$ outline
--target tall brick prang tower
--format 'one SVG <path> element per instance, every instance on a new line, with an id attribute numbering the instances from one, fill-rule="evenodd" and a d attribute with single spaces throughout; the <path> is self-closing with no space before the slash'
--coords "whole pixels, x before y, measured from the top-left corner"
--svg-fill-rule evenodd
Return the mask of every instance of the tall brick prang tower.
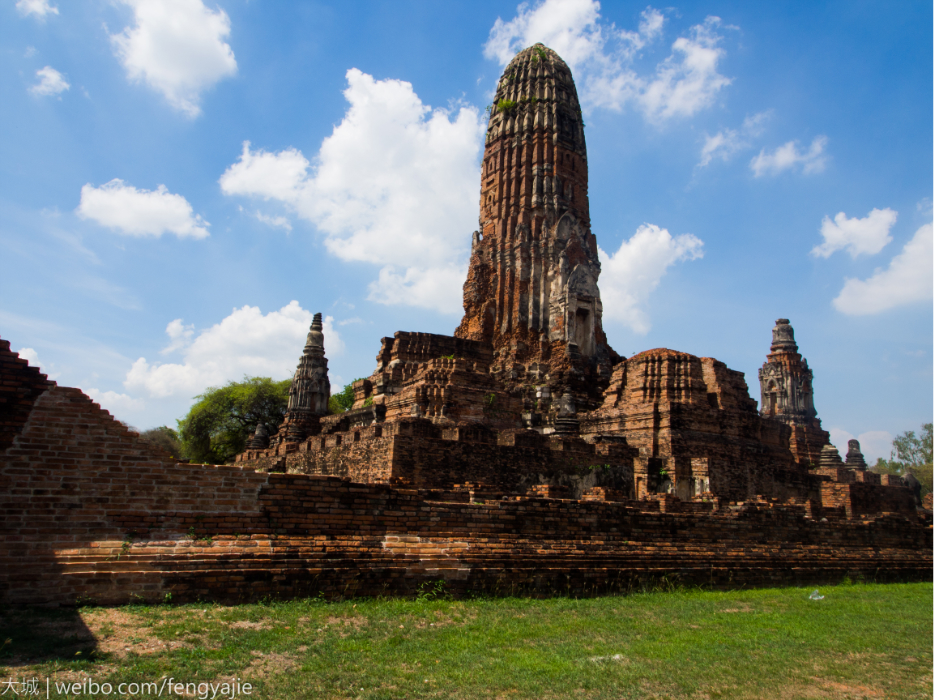
<path id="1" fill-rule="evenodd" d="M 590 229 L 587 158 L 581 110 L 570 69 L 555 52 L 538 43 L 516 55 L 500 78 L 490 117 L 481 174 L 480 229 L 474 235 L 470 265 L 464 289 L 465 316 L 454 335 L 466 339 L 491 342 L 495 353 L 494 368 L 513 375 L 530 372 L 533 381 L 543 381 L 560 390 L 576 383 L 579 396 L 583 386 L 605 385 L 617 355 L 608 345 L 602 326 L 602 305 L 597 282 L 600 272 L 596 239 Z"/>
<path id="2" fill-rule="evenodd" d="M 306 343 L 289 390 L 289 399 L 284 423 L 279 428 L 279 439 L 288 442 L 298 442 L 317 432 L 319 416 L 327 415 L 330 392 L 327 363 L 325 355 L 322 317 L 322 313 L 316 313 L 306 339 Z"/>
<path id="3" fill-rule="evenodd" d="M 772 331 L 772 341 L 769 354 L 759 373 L 762 402 L 760 412 L 762 416 L 776 417 L 789 424 L 808 424 L 816 418 L 817 413 L 814 407 L 812 382 L 813 374 L 807 364 L 807 360 L 800 355 L 794 337 L 794 331 L 788 319 L 777 319 L 776 324 Z"/>
<path id="4" fill-rule="evenodd" d="M 813 374 L 804 358 L 800 355 L 794 336 L 794 331 L 788 319 L 779 318 L 772 332 L 772 341 L 766 363 L 759 370 L 761 397 L 761 417 L 778 420 L 792 428 L 791 450 L 798 462 L 808 466 L 818 464 L 822 447 L 829 443 L 829 434 L 823 431 L 814 406 L 813 393 Z"/>

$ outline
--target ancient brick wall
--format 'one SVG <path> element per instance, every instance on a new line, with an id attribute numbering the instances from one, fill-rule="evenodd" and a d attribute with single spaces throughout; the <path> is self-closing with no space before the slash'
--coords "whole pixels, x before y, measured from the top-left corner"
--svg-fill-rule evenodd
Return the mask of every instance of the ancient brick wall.
<path id="1" fill-rule="evenodd" d="M 825 506 L 843 508 L 848 518 L 855 518 L 888 512 L 912 516 L 916 510 L 914 499 L 909 490 L 900 486 L 879 485 L 871 480 L 846 482 L 822 482 L 821 487 L 821 501 Z"/>
<path id="2" fill-rule="evenodd" d="M 19 358 L 18 354 L 11 351 L 9 341 L 0 339 L 0 450 L 6 449 L 21 430 L 27 419 L 36 399 L 55 383 L 48 380 L 37 368 L 29 366 L 27 360 Z"/>
<path id="3" fill-rule="evenodd" d="M 0 576 L 0 595 L 5 602 L 73 602 L 79 598 L 114 603 L 137 599 L 160 600 L 169 592 L 174 600 L 254 600 L 270 595 L 367 595 L 415 592 L 424 581 L 444 580 L 451 592 L 479 591 L 542 594 L 586 594 L 623 589 L 666 576 L 684 582 L 714 586 L 806 584 L 832 581 L 859 574 L 875 580 L 930 579 L 930 528 L 896 515 L 865 521 L 808 519 L 805 508 L 756 503 L 728 506 L 718 503 L 683 503 L 668 494 L 655 502 L 602 502 L 523 498 L 484 504 L 438 502 L 434 493 L 355 483 L 331 477 L 274 474 L 262 476 L 263 485 L 251 509 L 219 511 L 187 506 L 182 510 L 164 510 L 139 502 L 100 512 L 97 524 L 86 529 L 83 543 L 69 539 L 56 545 L 55 557 L 12 560 Z M 219 469 L 238 479 L 248 475 L 228 467 Z"/>
<path id="4" fill-rule="evenodd" d="M 4 514 L 2 525 L 5 541 L 29 543 L 84 541 L 91 529 L 100 534 L 111 532 L 112 524 L 100 530 L 108 512 L 134 508 L 138 505 L 159 510 L 239 511 L 257 508 L 256 497 L 265 477 L 236 467 L 223 468 L 201 465 L 176 464 L 169 455 L 142 440 L 76 388 L 52 387 L 37 399 L 27 421 L 10 446 L 0 454 L 0 507 Z"/>
<path id="5" fill-rule="evenodd" d="M 319 435 L 287 450 L 278 447 L 276 456 L 249 450 L 238 458 L 238 465 L 266 471 L 286 471 L 290 473 L 341 476 L 362 483 L 388 483 L 392 481 L 414 485 L 420 488 L 449 490 L 464 484 L 480 484 L 488 493 L 523 494 L 536 483 L 548 483 L 565 488 L 569 497 L 579 497 L 587 488 L 602 485 L 633 495 L 633 451 L 625 445 L 612 442 L 591 444 L 579 439 L 546 437 L 532 430 L 495 431 L 475 422 L 441 427 L 426 419 L 408 418 L 340 433 Z"/>
<path id="6" fill-rule="evenodd" d="M 466 503 L 465 492 L 414 490 L 324 476 L 258 473 L 241 467 L 176 464 L 121 425 L 78 390 L 53 387 L 41 394 L 10 445 L 0 453 L 0 504 L 4 513 L 0 534 L 0 602 L 9 603 L 125 602 L 143 600 L 253 600 L 268 596 L 412 593 L 424 582 L 444 579 L 452 592 L 473 591 L 583 594 L 622 589 L 664 576 L 715 586 L 807 583 L 836 580 L 849 573 L 885 580 L 931 578 L 931 529 L 914 516 L 892 515 L 859 519 L 861 489 L 901 489 L 860 482 L 834 485 L 849 489 L 850 520 L 845 507 L 781 506 L 768 503 L 683 502 L 669 494 L 647 501 L 607 501 L 624 496 L 610 488 L 590 488 L 588 501 L 516 497 L 490 502 L 480 489 L 471 488 L 473 498 L 487 503 Z M 497 450 L 541 450 L 541 437 L 520 430 L 485 443 L 474 425 L 451 429 L 464 434 L 428 435 L 435 426 L 422 419 L 392 438 L 424 438 L 422 445 L 462 446 L 467 461 L 473 449 L 494 456 Z M 559 439 L 547 441 L 551 460 L 590 458 L 625 447 Z M 429 469 L 440 455 L 425 448 L 418 468 Z M 568 493 L 559 483 L 542 495 L 554 496 Z"/>

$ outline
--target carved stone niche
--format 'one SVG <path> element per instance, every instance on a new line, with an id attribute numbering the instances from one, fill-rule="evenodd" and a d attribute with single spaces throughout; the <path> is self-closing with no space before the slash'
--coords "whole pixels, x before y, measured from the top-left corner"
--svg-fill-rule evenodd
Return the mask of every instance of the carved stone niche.
<path id="1" fill-rule="evenodd" d="M 583 357 L 591 357 L 596 350 L 595 331 L 602 307 L 593 273 L 586 264 L 578 264 L 573 270 L 567 283 L 565 303 L 566 317 L 566 341 L 577 345 L 578 350 Z"/>

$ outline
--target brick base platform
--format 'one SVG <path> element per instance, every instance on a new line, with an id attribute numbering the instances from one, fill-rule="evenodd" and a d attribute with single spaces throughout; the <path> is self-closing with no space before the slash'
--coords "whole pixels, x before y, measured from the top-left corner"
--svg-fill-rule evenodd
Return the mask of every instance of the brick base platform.
<path id="1" fill-rule="evenodd" d="M 73 604 L 84 601 L 114 604 L 136 601 L 187 600 L 249 601 L 269 597 L 413 594 L 426 582 L 442 580 L 453 593 L 589 594 L 638 587 L 661 578 L 717 587 L 830 583 L 849 575 L 881 580 L 931 580 L 931 527 L 919 518 L 896 514 L 861 516 L 839 492 L 833 507 L 765 502 L 682 501 L 669 494 L 641 500 L 604 500 L 624 497 L 610 489 L 594 488 L 581 500 L 518 496 L 478 503 L 483 494 L 461 490 L 415 490 L 355 482 L 333 476 L 259 473 L 241 467 L 179 464 L 150 447 L 76 389 L 57 387 L 1 344 L 3 400 L 0 409 L 9 438 L 0 455 L 0 601 L 9 604 Z M 541 487 L 542 495 L 560 495 L 560 491 Z"/>

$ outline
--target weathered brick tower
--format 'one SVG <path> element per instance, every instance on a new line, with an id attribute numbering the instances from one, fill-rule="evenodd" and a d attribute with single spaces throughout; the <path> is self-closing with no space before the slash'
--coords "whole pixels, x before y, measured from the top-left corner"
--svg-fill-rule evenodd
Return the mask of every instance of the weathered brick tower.
<path id="1" fill-rule="evenodd" d="M 590 229 L 587 158 L 581 110 L 570 69 L 555 52 L 539 43 L 517 54 L 501 76 L 490 116 L 481 174 L 480 229 L 474 235 L 470 265 L 464 289 L 465 316 L 455 333 L 456 337 L 493 343 L 494 369 L 502 371 L 506 381 L 527 379 L 552 386 L 553 392 L 571 389 L 581 408 L 597 398 L 596 390 L 605 388 L 618 354 L 609 347 L 602 326 L 602 305 L 597 282 L 600 271 L 596 240 Z"/>
<path id="2" fill-rule="evenodd" d="M 306 339 L 306 343 L 289 390 L 289 399 L 284 423 L 280 427 L 276 444 L 281 441 L 296 443 L 319 432 L 319 417 L 327 414 L 330 390 L 324 346 L 322 314 L 316 313 Z"/>
<path id="3" fill-rule="evenodd" d="M 806 360 L 798 351 L 793 329 L 788 319 L 779 318 L 772 332 L 772 341 L 767 359 L 759 371 L 761 395 L 761 406 L 760 413 L 762 417 L 780 421 L 792 428 L 791 449 L 797 461 L 807 466 L 818 464 L 823 446 L 829 442 L 829 436 L 821 427 L 813 401 L 813 374 Z"/>

